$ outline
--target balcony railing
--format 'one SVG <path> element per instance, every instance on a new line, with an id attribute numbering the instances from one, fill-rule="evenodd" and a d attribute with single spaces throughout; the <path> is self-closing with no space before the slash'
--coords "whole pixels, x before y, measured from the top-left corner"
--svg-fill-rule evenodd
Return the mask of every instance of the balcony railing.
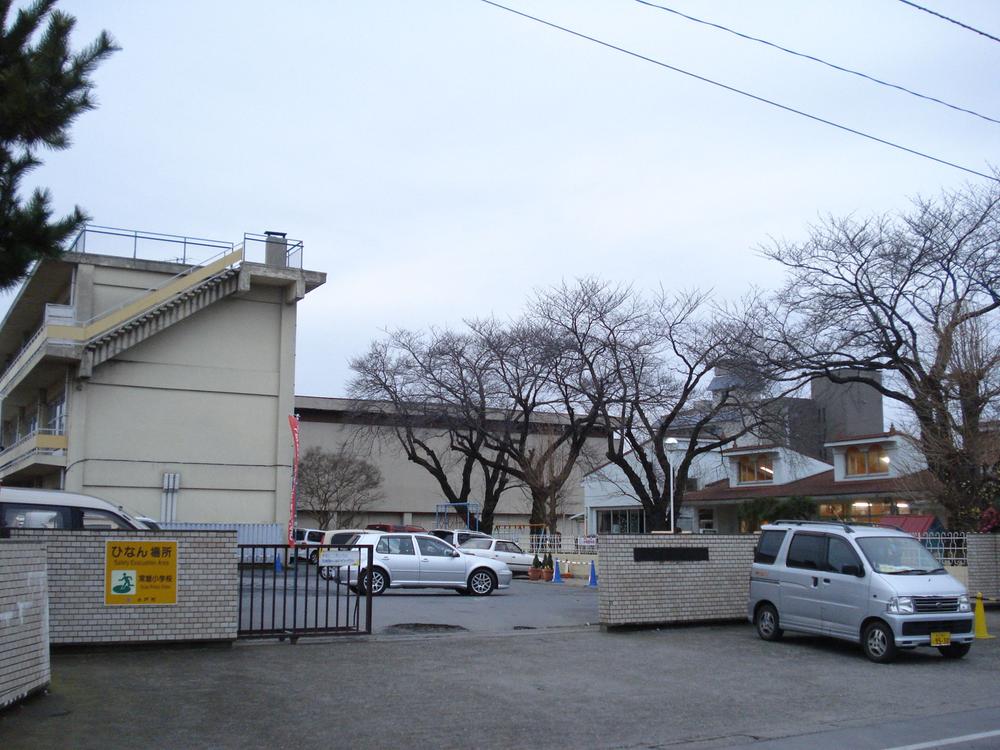
<path id="1" fill-rule="evenodd" d="M 20 437 L 11 445 L 6 447 L 0 454 L 0 477 L 15 465 L 24 461 L 32 456 L 38 455 L 55 456 L 65 452 L 68 446 L 68 440 L 66 434 L 59 428 L 42 428 L 32 431 Z"/>

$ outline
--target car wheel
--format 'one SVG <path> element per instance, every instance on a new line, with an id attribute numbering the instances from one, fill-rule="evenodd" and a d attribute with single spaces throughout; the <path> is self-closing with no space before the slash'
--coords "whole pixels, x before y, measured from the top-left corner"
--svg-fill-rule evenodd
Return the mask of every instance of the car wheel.
<path id="1" fill-rule="evenodd" d="M 382 595 L 389 584 L 388 574 L 380 568 L 375 568 L 370 572 L 366 570 L 359 573 L 359 589 L 374 596 Z"/>
<path id="2" fill-rule="evenodd" d="M 318 568 L 318 572 L 319 576 L 325 580 L 328 580 L 332 578 L 332 572 L 330 566 L 323 566 Z"/>
<path id="3" fill-rule="evenodd" d="M 309 562 L 314 565 L 318 563 L 318 551 L 313 550 L 309 555 Z"/>
<path id="4" fill-rule="evenodd" d="M 491 571 L 484 569 L 477 569 L 469 576 L 467 589 L 472 595 L 481 596 L 486 596 L 492 593 L 496 586 L 496 579 Z"/>
<path id="5" fill-rule="evenodd" d="M 779 617 L 777 612 L 773 605 L 765 603 L 758 607 L 755 615 L 754 622 L 757 632 L 760 638 L 766 641 L 774 641 L 778 640 L 782 637 L 783 632 L 779 626 Z"/>
<path id="6" fill-rule="evenodd" d="M 942 656 L 948 659 L 960 659 L 967 655 L 971 648 L 971 643 L 956 643 L 946 646 L 937 647 Z"/>
<path id="7" fill-rule="evenodd" d="M 887 663 L 893 660 L 897 653 L 893 632 L 888 625 L 880 621 L 876 621 L 869 624 L 864 630 L 862 636 L 862 646 L 865 656 L 873 662 L 882 663 Z"/>

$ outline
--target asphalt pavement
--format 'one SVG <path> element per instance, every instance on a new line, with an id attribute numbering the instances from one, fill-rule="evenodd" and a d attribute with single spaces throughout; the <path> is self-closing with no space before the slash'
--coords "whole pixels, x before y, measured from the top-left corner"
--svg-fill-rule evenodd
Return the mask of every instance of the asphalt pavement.
<path id="1" fill-rule="evenodd" d="M 450 589 L 390 588 L 383 594 L 372 599 L 372 633 L 460 630 L 486 633 L 595 624 L 598 619 L 598 590 L 586 586 L 585 580 L 573 579 L 560 584 L 530 581 L 516 577 L 509 588 L 497 590 L 487 597 L 463 596 Z M 345 587 L 315 577 L 315 568 L 309 568 L 308 585 L 304 574 L 296 588 L 278 578 L 277 594 L 271 575 L 255 577 L 253 589 L 245 581 L 240 614 L 241 628 L 262 630 L 274 627 L 311 626 L 325 627 L 354 625 L 363 630 L 365 626 L 365 602 Z"/>
<path id="2" fill-rule="evenodd" d="M 866 661 L 855 644 L 797 635 L 776 643 L 762 642 L 747 623 L 609 632 L 582 623 L 521 630 L 522 616 L 512 614 L 504 630 L 477 627 L 441 633 L 381 634 L 289 642 L 243 642 L 231 648 L 162 648 L 55 654 L 52 691 L 0 716 L 0 746 L 5 750 L 64 747 L 263 748 L 553 748 L 557 749 L 622 748 L 867 748 L 996 747 L 1000 744 L 1000 641 L 977 641 L 967 659 L 952 662 L 927 649 L 904 653 L 894 664 L 878 665 Z M 526 611 L 572 606 L 573 590 L 525 583 L 508 594 L 473 600 L 458 596 L 384 596 L 381 624 L 388 628 L 394 619 L 416 622 L 424 618 L 405 608 L 409 601 L 432 607 L 439 624 L 462 622 L 466 605 L 500 616 L 507 605 L 524 604 Z M 987 613 L 992 633 L 1000 632 L 1000 610 Z M 940 743 L 961 736 L 957 745 Z"/>

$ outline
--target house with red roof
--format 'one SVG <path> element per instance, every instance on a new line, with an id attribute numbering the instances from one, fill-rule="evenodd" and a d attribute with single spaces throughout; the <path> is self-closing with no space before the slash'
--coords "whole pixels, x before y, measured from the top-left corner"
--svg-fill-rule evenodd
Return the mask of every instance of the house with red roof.
<path id="1" fill-rule="evenodd" d="M 893 429 L 883 433 L 840 438 L 825 444 L 833 459 L 832 466 L 779 446 L 745 446 L 722 451 L 728 467 L 727 477 L 684 495 L 684 503 L 698 519 L 702 529 L 709 528 L 718 533 L 750 532 L 764 518 L 752 519 L 740 510 L 755 501 L 784 501 L 794 498 L 807 498 L 816 502 L 819 518 L 855 522 L 876 523 L 887 517 L 905 517 L 936 509 L 927 494 L 926 468 L 910 437 Z"/>
<path id="2" fill-rule="evenodd" d="M 699 455 L 690 468 L 677 525 L 685 531 L 724 533 L 754 531 L 761 519 L 757 513 L 747 513 L 749 503 L 767 509 L 768 502 L 807 497 L 816 502 L 820 517 L 873 523 L 886 516 L 905 515 L 931 508 L 926 489 L 929 485 L 924 459 L 909 437 L 893 429 L 880 433 L 883 423 L 882 396 L 872 387 L 856 383 L 837 383 L 819 377 L 810 383 L 809 398 L 785 397 L 768 407 L 773 413 L 758 434 L 744 435 L 724 450 Z M 583 479 L 587 534 L 644 533 L 644 512 L 620 469 L 607 463 L 593 470 Z M 712 430 L 715 437 L 738 433 L 743 421 L 737 410 L 722 412 Z M 669 435 L 676 441 L 673 451 L 683 453 L 689 434 L 683 416 L 677 419 Z M 725 390 L 740 375 L 718 368 L 708 391 Z"/>

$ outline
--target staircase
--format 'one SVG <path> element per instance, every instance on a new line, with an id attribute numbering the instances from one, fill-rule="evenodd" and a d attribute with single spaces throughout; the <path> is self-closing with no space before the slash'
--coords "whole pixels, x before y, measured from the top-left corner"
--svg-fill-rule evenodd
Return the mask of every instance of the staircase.
<path id="1" fill-rule="evenodd" d="M 120 324 L 87 340 L 83 347 L 85 352 L 80 375 L 86 377 L 92 368 L 116 356 L 169 327 L 187 318 L 217 301 L 237 291 L 239 279 L 239 268 L 226 269 L 148 309 Z"/>

